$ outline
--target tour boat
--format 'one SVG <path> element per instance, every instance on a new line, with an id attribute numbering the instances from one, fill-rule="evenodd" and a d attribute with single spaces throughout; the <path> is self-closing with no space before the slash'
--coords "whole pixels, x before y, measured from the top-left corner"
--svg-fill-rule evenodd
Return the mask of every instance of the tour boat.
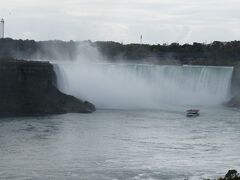
<path id="1" fill-rule="evenodd" d="M 199 110 L 197 109 L 190 109 L 186 111 L 186 116 L 189 117 L 195 117 L 199 116 Z"/>

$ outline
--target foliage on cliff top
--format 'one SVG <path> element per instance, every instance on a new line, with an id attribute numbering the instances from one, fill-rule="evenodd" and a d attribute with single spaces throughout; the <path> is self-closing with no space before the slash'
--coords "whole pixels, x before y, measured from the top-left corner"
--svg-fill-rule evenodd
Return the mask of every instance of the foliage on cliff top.
<path id="1" fill-rule="evenodd" d="M 240 176 L 238 172 L 237 171 L 233 169 L 234 170 L 229 170 L 225 176 L 225 177 L 217 179 L 220 180 L 240 180 Z"/>
<path id="2" fill-rule="evenodd" d="M 213 65 L 234 65 L 240 62 L 240 41 L 223 42 L 215 41 L 209 44 L 200 43 L 186 44 L 181 45 L 177 43 L 152 45 L 146 44 L 123 44 L 116 42 L 108 41 L 110 42 L 72 41 L 61 41 L 57 40 L 49 41 L 19 40 L 10 39 L 9 37 L 4 39 L 0 39 L 0 57 L 13 57 L 23 59 L 63 59 L 72 60 L 77 58 L 79 53 L 79 48 L 84 44 L 86 44 L 96 48 L 109 60 L 114 62 L 120 60 L 124 60 L 128 62 L 147 62 L 161 64 L 190 64 Z"/>

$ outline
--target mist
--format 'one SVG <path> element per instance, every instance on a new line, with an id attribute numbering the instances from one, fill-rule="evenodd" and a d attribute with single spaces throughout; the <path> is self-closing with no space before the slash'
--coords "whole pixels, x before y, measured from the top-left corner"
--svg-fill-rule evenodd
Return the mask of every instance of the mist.
<path id="1" fill-rule="evenodd" d="M 97 108 L 124 109 L 155 109 L 170 105 L 206 105 L 208 106 L 219 105 L 228 100 L 230 96 L 229 92 L 233 68 L 229 67 L 185 66 L 161 65 L 143 64 L 127 64 L 123 59 L 117 63 L 109 63 L 108 59 L 101 54 L 96 48 L 86 43 L 79 48 L 79 53 L 75 61 L 58 61 L 55 69 L 57 73 L 59 89 L 64 92 L 75 96 L 81 99 L 90 101 L 95 104 Z"/>

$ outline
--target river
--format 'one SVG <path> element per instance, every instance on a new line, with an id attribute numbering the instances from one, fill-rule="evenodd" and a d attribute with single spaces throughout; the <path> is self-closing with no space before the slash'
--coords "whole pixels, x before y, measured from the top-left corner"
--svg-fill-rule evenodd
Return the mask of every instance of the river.
<path id="1" fill-rule="evenodd" d="M 219 106 L 199 106 L 200 112 L 200 116 L 196 118 L 187 118 L 185 115 L 185 110 L 190 107 L 180 107 L 158 110 L 98 110 L 92 114 L 68 114 L 33 118 L 29 117 L 23 118 L 5 118 L 0 120 L 0 179 L 38 179 L 40 180 L 55 179 L 59 180 L 64 179 L 76 180 L 80 179 L 89 180 L 97 179 L 101 180 L 126 179 L 132 180 L 139 179 L 190 179 L 215 178 L 223 175 L 230 169 L 240 169 L 240 140 L 240 111 L 235 109 L 226 108 Z"/>

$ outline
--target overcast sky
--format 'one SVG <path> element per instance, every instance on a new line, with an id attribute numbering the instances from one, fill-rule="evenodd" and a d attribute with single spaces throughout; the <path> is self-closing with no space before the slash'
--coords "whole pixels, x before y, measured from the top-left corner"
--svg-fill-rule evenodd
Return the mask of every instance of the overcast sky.
<path id="1" fill-rule="evenodd" d="M 141 33 L 143 37 L 143 43 L 148 43 L 152 44 L 178 42 L 180 43 L 203 42 L 211 42 L 215 40 L 225 41 L 236 40 L 240 40 L 240 0 L 0 0 L 0 17 L 4 17 L 6 24 L 6 36 L 16 39 L 50 40 L 54 39 L 67 40 L 80 40 L 105 41 L 109 40 L 127 43 L 139 43 Z"/>

